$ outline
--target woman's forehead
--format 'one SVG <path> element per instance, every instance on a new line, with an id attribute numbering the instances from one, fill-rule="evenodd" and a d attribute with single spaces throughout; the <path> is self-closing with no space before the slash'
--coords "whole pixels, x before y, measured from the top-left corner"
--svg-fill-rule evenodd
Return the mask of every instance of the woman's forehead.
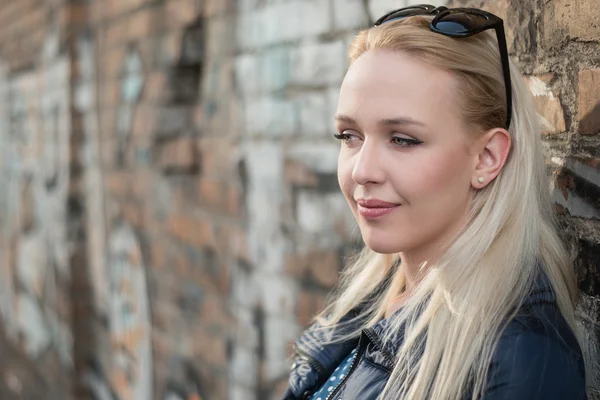
<path id="1" fill-rule="evenodd" d="M 367 52 L 360 56 L 350 67 L 341 86 L 338 113 L 358 118 L 361 113 L 377 119 L 395 118 L 399 113 L 424 122 L 442 117 L 459 117 L 454 88 L 456 81 L 449 72 L 434 67 L 404 53 L 378 50 Z"/>

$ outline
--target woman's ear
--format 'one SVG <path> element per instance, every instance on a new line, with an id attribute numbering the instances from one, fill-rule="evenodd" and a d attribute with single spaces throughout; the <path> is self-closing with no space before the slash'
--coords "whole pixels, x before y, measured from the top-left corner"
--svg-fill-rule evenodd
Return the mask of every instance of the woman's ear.
<path id="1" fill-rule="evenodd" d="M 479 141 L 478 151 L 475 169 L 471 181 L 472 186 L 477 189 L 482 189 L 498 176 L 504 165 L 508 156 L 511 146 L 511 135 L 504 129 L 498 128 L 494 128 L 485 133 Z"/>

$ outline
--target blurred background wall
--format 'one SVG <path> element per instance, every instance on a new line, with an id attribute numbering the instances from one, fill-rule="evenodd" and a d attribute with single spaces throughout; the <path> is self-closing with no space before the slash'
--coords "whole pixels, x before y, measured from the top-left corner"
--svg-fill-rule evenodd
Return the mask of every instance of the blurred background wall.
<path id="1" fill-rule="evenodd" d="M 0 17 L 0 399 L 194 400 L 205 399 L 276 399 L 286 385 L 292 342 L 324 303 L 325 296 L 335 283 L 344 258 L 358 247 L 358 234 L 335 180 L 338 143 L 331 138 L 338 88 L 346 67 L 345 52 L 354 33 L 388 10 L 417 2 L 397 0 L 1 0 Z M 596 0 L 452 1 L 452 5 L 481 6 L 505 18 L 511 55 L 523 70 L 539 111 L 555 202 L 576 266 L 583 295 L 579 315 L 592 343 L 600 341 L 600 10 Z"/>

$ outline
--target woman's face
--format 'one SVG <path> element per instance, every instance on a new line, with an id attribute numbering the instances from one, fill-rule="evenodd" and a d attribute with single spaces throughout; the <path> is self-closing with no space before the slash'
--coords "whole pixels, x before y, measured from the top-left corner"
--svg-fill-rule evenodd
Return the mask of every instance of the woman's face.
<path id="1" fill-rule="evenodd" d="M 362 55 L 350 66 L 342 85 L 336 118 L 337 131 L 343 137 L 338 162 L 338 181 L 359 225 L 364 241 L 369 248 L 380 253 L 412 252 L 426 257 L 464 226 L 471 198 L 471 182 L 478 158 L 468 151 L 472 142 L 461 119 L 453 92 L 454 78 L 447 72 L 440 70 L 402 53 L 372 49 Z"/>

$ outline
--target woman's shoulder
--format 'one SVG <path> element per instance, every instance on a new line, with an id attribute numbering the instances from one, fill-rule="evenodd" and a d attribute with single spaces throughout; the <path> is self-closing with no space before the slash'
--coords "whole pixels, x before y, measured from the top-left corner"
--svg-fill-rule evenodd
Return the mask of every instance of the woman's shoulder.
<path id="1" fill-rule="evenodd" d="M 539 304 L 535 307 L 518 313 L 509 323 L 500 338 L 493 357 L 488 382 L 486 399 L 507 398 L 518 400 L 538 398 L 549 399 L 586 399 L 584 362 L 580 347 L 572 331 L 555 304 Z"/>

